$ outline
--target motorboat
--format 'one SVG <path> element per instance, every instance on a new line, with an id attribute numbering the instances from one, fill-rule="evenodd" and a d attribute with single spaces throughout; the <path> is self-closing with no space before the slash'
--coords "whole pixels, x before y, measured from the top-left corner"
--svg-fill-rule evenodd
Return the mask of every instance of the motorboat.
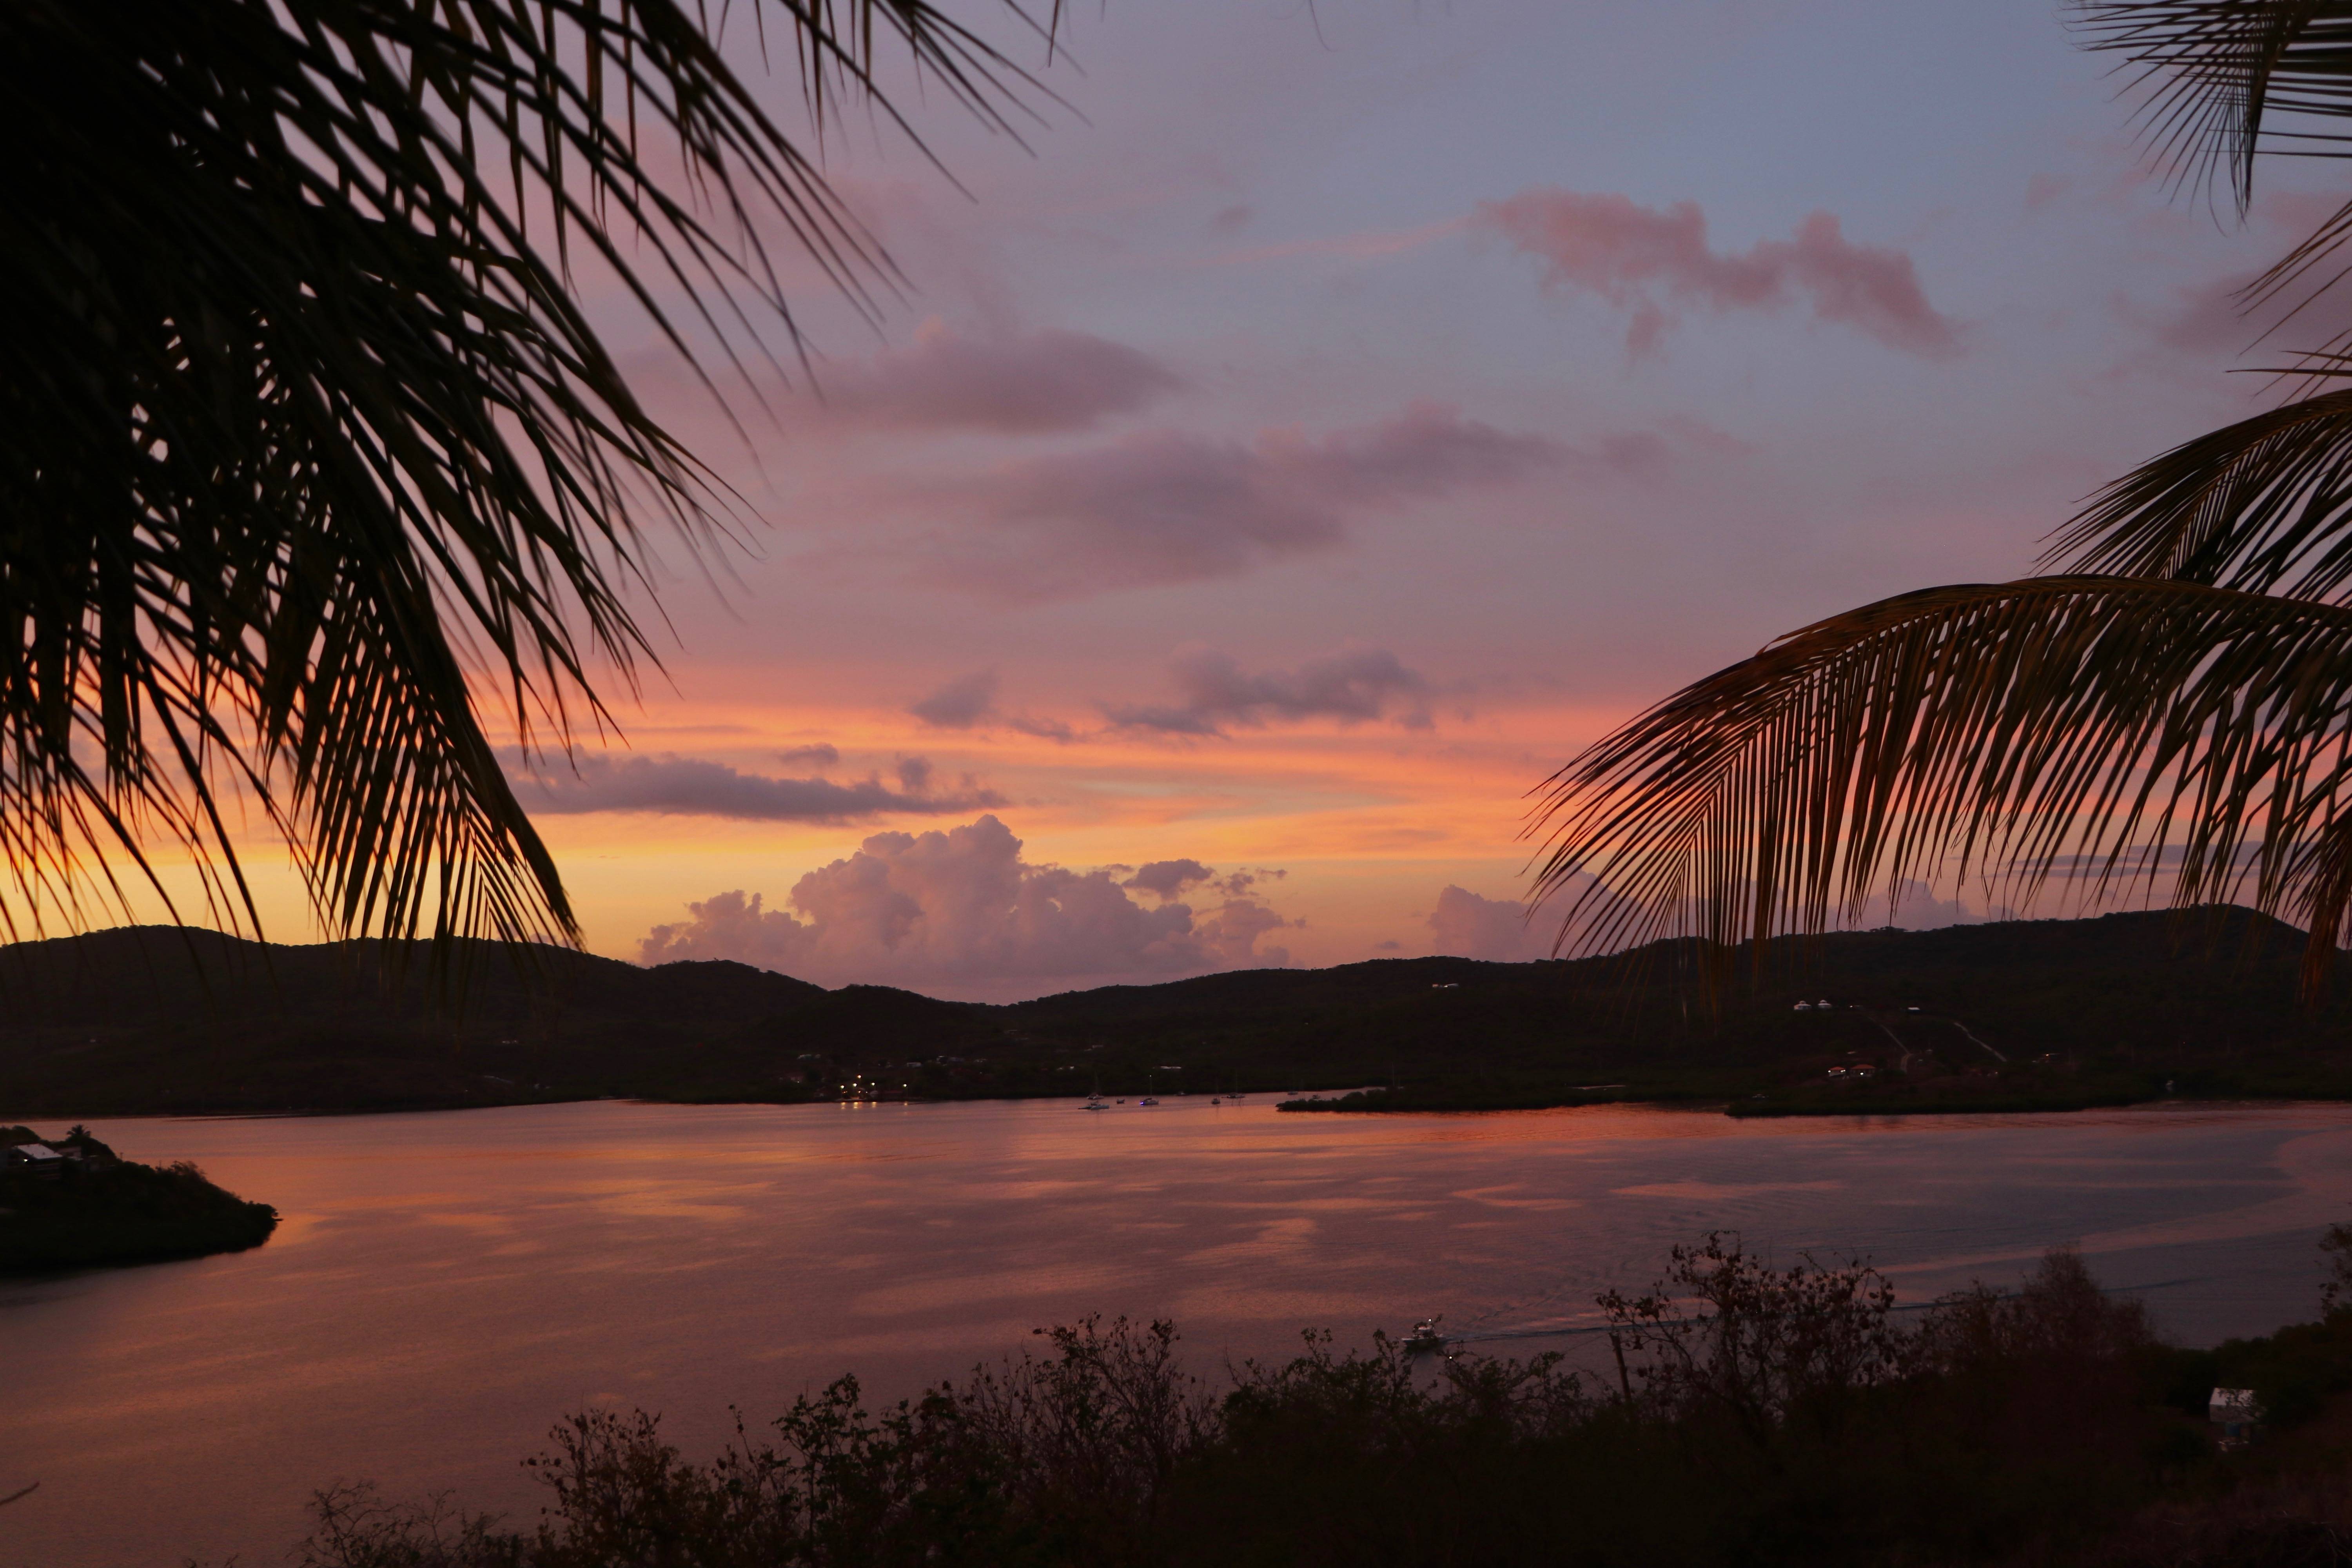
<path id="1" fill-rule="evenodd" d="M 1138 1102 L 1139 1106 L 1158 1106 L 1160 1102 L 1155 1097 L 1144 1096 Z"/>
<path id="2" fill-rule="evenodd" d="M 1440 1328 L 1443 1314 L 1435 1314 L 1418 1321 L 1412 1331 L 1401 1342 L 1403 1349 L 1410 1352 L 1419 1353 L 1443 1351 L 1447 1342 Z"/>

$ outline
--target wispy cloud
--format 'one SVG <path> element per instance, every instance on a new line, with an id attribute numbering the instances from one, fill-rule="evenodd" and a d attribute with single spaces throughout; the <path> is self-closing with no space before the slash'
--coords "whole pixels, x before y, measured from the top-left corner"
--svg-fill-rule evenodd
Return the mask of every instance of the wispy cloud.
<path id="1" fill-rule="evenodd" d="M 837 417 L 911 429 L 965 429 L 1004 435 L 1084 430 L 1118 416 L 1138 411 L 1183 386 L 1181 379 L 1156 358 L 1138 349 L 1086 332 L 1054 328 L 981 336 L 963 334 L 935 321 L 926 324 L 911 345 L 865 360 L 827 367 L 819 382 L 824 407 Z"/>

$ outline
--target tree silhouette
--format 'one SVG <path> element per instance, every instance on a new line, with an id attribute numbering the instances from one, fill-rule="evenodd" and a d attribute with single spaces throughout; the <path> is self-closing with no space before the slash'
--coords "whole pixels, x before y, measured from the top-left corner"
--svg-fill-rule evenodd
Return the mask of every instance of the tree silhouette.
<path id="1" fill-rule="evenodd" d="M 12 308 L 0 344 L 0 928 L 11 936 L 122 908 L 141 882 L 162 893 L 159 848 L 192 857 L 212 910 L 235 924 L 257 920 L 234 842 L 247 812 L 291 846 L 320 918 L 339 934 L 575 938 L 559 872 L 509 788 L 481 707 L 491 702 L 526 748 L 566 745 L 576 724 L 605 721 L 597 679 L 630 683 L 653 654 L 625 594 L 644 581 L 648 522 L 706 547 L 732 517 L 725 487 L 640 405 L 579 304 L 574 264 L 595 265 L 690 363 L 749 372 L 800 342 L 772 251 L 797 249 L 864 309 L 887 297 L 891 264 L 730 65 L 709 7 L 653 0 L 26 0 L 0 15 L 0 293 Z M 896 121 L 876 68 L 899 68 L 1002 130 L 1034 83 L 977 35 L 920 0 L 751 0 L 732 24 L 793 68 L 817 128 L 851 100 Z M 1015 0 L 985 1 L 1049 44 L 1055 17 L 1034 23 Z"/>

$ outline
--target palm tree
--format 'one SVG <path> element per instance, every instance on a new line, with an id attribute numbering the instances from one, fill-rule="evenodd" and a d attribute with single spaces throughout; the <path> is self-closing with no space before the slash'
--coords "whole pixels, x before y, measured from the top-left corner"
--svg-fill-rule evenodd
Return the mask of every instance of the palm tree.
<path id="1" fill-rule="evenodd" d="M 2106 487 L 2055 537 L 2039 574 L 2011 583 L 1934 587 L 1860 607 L 1783 636 L 1749 658 L 1679 691 L 1586 750 L 1540 786 L 1536 831 L 1548 835 L 1536 890 L 1567 907 L 1561 940 L 1595 952 L 1677 933 L 1730 945 L 1826 925 L 1859 914 L 1908 875 L 1977 874 L 2021 900 L 2062 875 L 2095 891 L 2138 884 L 2185 906 L 2242 897 L 2307 927 L 2305 991 L 2320 984 L 2352 911 L 2352 355 L 2342 339 L 2293 358 L 2294 401 L 2179 447 Z M 2146 92 L 2141 125 L 2181 183 L 2229 192 L 2242 217 L 2263 142 L 2340 158 L 2352 106 L 2352 5 L 2308 0 L 2076 0 L 2076 19 L 2091 47 L 2122 52 Z M 2352 233 L 2350 203 L 2247 290 L 2250 303 L 2337 280 L 2330 261 Z"/>
<path id="2" fill-rule="evenodd" d="M 510 790 L 480 706 L 490 700 L 526 747 L 567 745 L 575 725 L 606 720 L 596 679 L 629 684 L 652 651 L 624 595 L 645 579 L 647 521 L 702 546 L 734 517 L 725 488 L 639 405 L 579 303 L 574 264 L 600 268 L 681 353 L 746 373 L 800 342 L 769 247 L 797 247 L 865 309 L 887 297 L 891 265 L 731 68 L 702 5 L 667 0 L 16 0 L 0 16 L 0 927 L 9 935 L 118 909 L 142 879 L 162 893 L 159 847 L 191 856 L 215 912 L 257 924 L 235 843 L 246 818 L 290 845 L 321 918 L 341 934 L 577 938 L 557 868 Z M 751 0 L 738 41 L 789 54 L 819 128 L 851 97 L 896 120 L 874 77 L 887 58 L 1003 131 L 1031 79 L 926 0 Z M 1055 17 L 1032 25 L 1016 0 L 992 0 L 1050 45 Z"/>

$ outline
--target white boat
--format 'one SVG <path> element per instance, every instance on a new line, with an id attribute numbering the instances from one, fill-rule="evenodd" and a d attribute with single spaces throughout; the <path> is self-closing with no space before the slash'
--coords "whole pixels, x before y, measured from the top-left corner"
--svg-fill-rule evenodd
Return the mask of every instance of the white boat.
<path id="1" fill-rule="evenodd" d="M 1435 1314 L 1419 1321 L 1412 1331 L 1401 1342 L 1403 1349 L 1410 1352 L 1423 1352 L 1443 1351 L 1447 1342 L 1439 1326 L 1442 1321 L 1442 1314 Z"/>

